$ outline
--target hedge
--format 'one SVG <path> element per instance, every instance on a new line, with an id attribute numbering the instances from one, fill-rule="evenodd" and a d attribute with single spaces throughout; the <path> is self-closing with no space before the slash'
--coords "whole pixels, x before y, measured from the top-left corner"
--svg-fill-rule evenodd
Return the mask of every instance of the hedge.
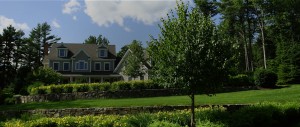
<path id="1" fill-rule="evenodd" d="M 298 102 L 292 102 L 284 104 L 276 103 L 265 103 L 248 106 L 242 108 L 235 111 L 227 111 L 227 109 L 223 107 L 209 107 L 196 109 L 196 114 L 197 126 L 224 127 L 248 127 L 261 126 L 268 127 L 279 126 L 277 127 L 286 126 L 300 126 L 300 106 Z M 145 113 L 122 115 L 110 115 L 88 116 L 68 116 L 60 118 L 48 118 L 44 117 L 36 118 L 16 119 L 10 120 L 0 123 L 0 126 L 9 127 L 44 127 L 48 126 L 55 127 L 100 127 L 133 127 L 137 126 L 148 127 L 162 127 L 159 125 L 170 126 L 185 126 L 189 124 L 190 118 L 190 110 L 179 110 L 177 111 L 167 112 L 149 113 Z"/>
<path id="2" fill-rule="evenodd" d="M 64 93 L 81 92 L 100 91 L 109 91 L 128 90 L 133 90 L 152 89 L 162 89 L 163 87 L 156 84 L 152 81 L 148 80 L 146 81 L 128 81 L 130 82 L 120 81 L 111 83 L 105 82 L 107 83 L 100 83 L 80 84 L 68 84 L 56 85 L 42 86 L 34 87 L 30 87 L 28 91 L 29 91 L 30 95 L 45 94 Z"/>

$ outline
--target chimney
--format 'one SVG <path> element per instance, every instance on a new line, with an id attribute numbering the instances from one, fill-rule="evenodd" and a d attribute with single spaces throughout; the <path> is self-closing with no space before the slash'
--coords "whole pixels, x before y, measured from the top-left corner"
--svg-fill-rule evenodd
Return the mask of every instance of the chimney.
<path id="1" fill-rule="evenodd" d="M 44 46 L 44 56 L 48 55 L 49 44 L 47 43 L 45 43 Z"/>

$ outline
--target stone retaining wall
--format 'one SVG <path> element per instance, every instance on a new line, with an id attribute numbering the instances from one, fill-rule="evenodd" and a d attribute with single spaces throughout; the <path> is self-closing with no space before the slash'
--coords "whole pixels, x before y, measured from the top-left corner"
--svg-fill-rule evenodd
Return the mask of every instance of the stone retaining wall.
<path id="1" fill-rule="evenodd" d="M 168 96 L 181 95 L 183 94 L 182 90 L 178 89 L 146 89 L 144 90 L 138 90 L 110 91 L 89 92 L 77 92 L 71 93 L 51 94 L 36 95 L 26 96 L 16 96 L 17 103 L 21 103 L 38 102 L 60 101 L 74 100 L 79 99 L 90 99 L 109 98 L 129 98 L 148 97 Z"/>
<path id="2" fill-rule="evenodd" d="M 53 117 L 74 116 L 93 115 L 108 114 L 123 115 L 128 114 L 132 114 L 144 112 L 152 113 L 160 111 L 170 111 L 188 109 L 191 107 L 189 106 L 146 106 L 144 107 L 118 107 L 98 108 L 78 108 L 58 109 L 43 109 L 31 110 L 11 111 L 0 111 L 0 116 L 4 116 L 7 118 L 16 118 L 22 116 L 20 115 L 25 113 L 29 114 L 40 114 L 47 117 Z M 249 106 L 247 105 L 204 105 L 200 106 L 196 106 L 196 108 L 214 106 L 221 106 L 226 107 L 228 111 L 232 111 L 242 108 L 240 107 Z"/>

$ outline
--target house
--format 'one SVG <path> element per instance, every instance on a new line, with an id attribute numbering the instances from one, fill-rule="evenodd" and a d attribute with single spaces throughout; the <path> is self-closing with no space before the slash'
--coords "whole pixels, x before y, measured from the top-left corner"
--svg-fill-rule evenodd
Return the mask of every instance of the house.
<path id="1" fill-rule="evenodd" d="M 110 82 L 122 80 L 128 81 L 133 80 L 148 80 L 148 75 L 147 71 L 149 66 L 144 65 L 141 67 L 145 68 L 145 75 L 137 78 L 133 78 L 125 75 L 122 72 L 122 68 L 124 68 L 126 63 L 126 59 L 130 54 L 130 50 L 127 51 L 122 59 L 120 61 L 116 56 L 116 52 L 115 45 L 106 45 L 88 44 L 54 43 L 50 49 L 48 54 L 44 56 L 43 65 L 49 67 L 58 72 L 62 74 L 63 79 L 62 83 L 77 82 Z"/>
<path id="2" fill-rule="evenodd" d="M 121 80 L 121 76 L 113 71 L 117 64 L 117 60 L 115 48 L 115 45 L 107 45 L 85 44 L 55 43 L 57 44 L 53 44 L 48 55 L 45 55 L 43 62 L 44 66 L 50 67 L 51 68 L 62 74 L 64 80 L 62 82 L 66 83 L 67 82 L 111 82 Z"/>

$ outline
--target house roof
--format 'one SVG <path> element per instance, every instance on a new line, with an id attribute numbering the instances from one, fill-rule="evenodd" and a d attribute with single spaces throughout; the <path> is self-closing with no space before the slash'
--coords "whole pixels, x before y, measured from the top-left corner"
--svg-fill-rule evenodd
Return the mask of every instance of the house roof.
<path id="1" fill-rule="evenodd" d="M 125 53 L 121 60 L 120 59 L 120 63 L 119 61 L 118 64 L 115 69 L 114 72 L 115 73 L 119 71 L 120 71 L 121 67 L 122 67 L 122 63 L 125 62 L 126 58 L 127 60 L 128 54 L 129 56 L 132 52 L 129 48 Z M 148 70 L 149 68 L 150 70 L 151 66 L 148 62 L 144 61 L 143 64 Z M 144 58 L 147 59 L 149 57 L 146 51 L 144 51 Z"/>
<path id="2" fill-rule="evenodd" d="M 69 59 L 76 56 L 76 54 L 77 54 L 82 51 L 87 55 L 93 60 L 110 59 L 116 59 L 116 54 L 115 45 L 108 45 L 108 57 L 104 58 L 99 58 L 98 55 L 98 51 L 99 45 L 95 44 L 84 44 L 76 43 L 78 44 L 70 43 L 62 43 L 64 44 L 58 43 L 54 43 L 56 44 L 52 44 L 49 55 L 46 57 L 50 60 L 60 60 Z M 68 49 L 68 56 L 64 58 L 62 58 L 58 57 L 58 53 L 57 48 L 61 48 L 62 45 Z"/>

